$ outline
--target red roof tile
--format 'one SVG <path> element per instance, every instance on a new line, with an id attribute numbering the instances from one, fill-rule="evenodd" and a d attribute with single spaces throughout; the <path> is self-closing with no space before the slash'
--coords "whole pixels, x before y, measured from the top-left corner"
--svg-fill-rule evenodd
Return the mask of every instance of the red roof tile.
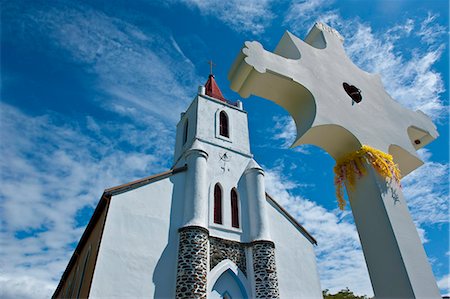
<path id="1" fill-rule="evenodd" d="M 205 85 L 206 95 L 220 100 L 226 102 L 226 100 L 223 96 L 214 78 L 214 75 L 210 74 L 207 81 Z"/>

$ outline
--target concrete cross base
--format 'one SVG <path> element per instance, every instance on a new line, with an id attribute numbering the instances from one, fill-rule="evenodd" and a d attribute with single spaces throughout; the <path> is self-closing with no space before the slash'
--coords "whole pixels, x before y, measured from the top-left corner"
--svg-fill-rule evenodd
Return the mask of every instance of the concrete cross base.
<path id="1" fill-rule="evenodd" d="M 437 298 L 441 297 L 425 252 L 403 196 L 401 188 L 394 182 L 388 182 L 375 171 L 372 166 L 367 164 L 367 173 L 357 181 L 353 189 L 347 188 L 353 214 L 361 242 L 373 288 L 376 298 Z"/>

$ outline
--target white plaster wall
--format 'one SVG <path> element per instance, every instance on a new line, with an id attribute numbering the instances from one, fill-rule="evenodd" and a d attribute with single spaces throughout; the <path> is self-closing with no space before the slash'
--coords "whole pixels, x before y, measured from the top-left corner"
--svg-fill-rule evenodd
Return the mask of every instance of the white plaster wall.
<path id="1" fill-rule="evenodd" d="M 248 132 L 247 113 L 244 111 L 236 107 L 225 104 L 225 103 L 201 96 L 198 96 L 198 105 L 197 138 L 225 147 L 250 155 L 249 137 Z M 219 135 L 219 118 L 218 116 L 220 111 L 224 111 L 227 115 L 229 120 L 229 129 L 230 137 L 228 138 Z"/>
<path id="2" fill-rule="evenodd" d="M 186 112 L 181 114 L 180 119 L 177 125 L 176 138 L 174 156 L 174 164 L 177 162 L 181 154 L 191 146 L 194 140 L 196 134 L 197 120 L 196 113 L 197 115 L 197 96 L 191 103 Z M 183 143 L 184 126 L 187 119 L 189 123 L 188 128 L 188 136 L 186 143 Z"/>
<path id="3" fill-rule="evenodd" d="M 208 191 L 208 219 L 210 235 L 227 239 L 243 242 L 249 242 L 250 241 L 249 228 L 250 230 L 249 219 L 253 216 L 248 207 L 245 181 L 242 176 L 248 163 L 250 158 L 223 148 L 204 143 L 204 147 L 209 156 L 207 163 L 207 180 L 206 187 Z M 214 223 L 214 187 L 217 182 L 222 186 L 222 225 Z M 237 188 L 240 214 L 240 229 L 233 228 L 231 224 L 231 189 Z M 229 158 L 229 162 L 225 162 L 219 158 L 226 152 Z"/>
<path id="4" fill-rule="evenodd" d="M 183 214 L 184 172 L 125 193 L 112 197 L 107 217 L 91 288 L 90 298 L 174 298 L 176 275 L 176 267 L 178 244 L 178 227 Z"/>
<path id="5" fill-rule="evenodd" d="M 180 165 L 181 161 L 179 161 L 180 157 L 185 150 L 189 149 L 195 137 L 207 143 L 211 143 L 235 151 L 240 152 L 247 155 L 251 155 L 250 152 L 247 113 L 243 110 L 207 96 L 202 95 L 198 95 L 191 104 L 184 114 L 180 117 L 180 121 L 177 125 L 177 132 L 174 159 L 174 164 Z M 227 114 L 229 121 L 229 129 L 230 137 L 228 138 L 219 135 L 219 120 L 218 116 L 221 110 Z M 187 118 L 189 122 L 189 130 L 187 143 L 183 144 L 184 125 Z"/>
<path id="6" fill-rule="evenodd" d="M 285 216 L 281 214 L 275 206 L 267 202 L 267 209 L 269 216 L 271 237 L 275 244 L 275 253 L 280 295 L 281 298 L 323 298 L 319 278 L 313 246 L 292 224 Z"/>
<path id="7" fill-rule="evenodd" d="M 195 140 L 200 143 L 202 148 L 208 155 L 206 168 L 207 176 L 204 186 L 208 193 L 207 220 L 211 235 L 228 239 L 244 242 L 252 241 L 248 237 L 249 223 L 248 219 L 253 216 L 249 212 L 247 203 L 245 181 L 242 177 L 244 171 L 252 156 L 250 152 L 248 129 L 247 113 L 241 109 L 203 95 L 198 95 L 194 100 L 181 118 L 177 128 L 175 156 L 175 162 L 176 168 L 187 163 L 183 153 L 190 148 Z M 215 183 L 220 183 L 223 191 L 222 204 L 223 225 L 215 224 L 213 220 L 213 195 Z M 236 188 L 239 196 L 240 228 L 236 229 L 231 226 L 231 204 L 230 193 L 232 188 Z M 219 135 L 219 114 L 223 110 L 228 116 L 230 137 L 228 138 Z M 187 143 L 182 144 L 185 120 L 189 119 L 189 130 Z M 228 158 L 226 163 L 221 157 L 226 153 Z"/>

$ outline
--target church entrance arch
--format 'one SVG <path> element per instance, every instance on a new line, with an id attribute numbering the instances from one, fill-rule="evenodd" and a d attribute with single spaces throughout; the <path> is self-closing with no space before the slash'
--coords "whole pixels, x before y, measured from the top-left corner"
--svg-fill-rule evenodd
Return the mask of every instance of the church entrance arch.
<path id="1" fill-rule="evenodd" d="M 222 261 L 215 267 L 211 271 L 209 275 L 208 288 L 209 298 L 214 299 L 245 299 L 250 298 L 249 289 L 249 284 L 245 276 L 241 270 L 231 261 L 227 259 Z"/>

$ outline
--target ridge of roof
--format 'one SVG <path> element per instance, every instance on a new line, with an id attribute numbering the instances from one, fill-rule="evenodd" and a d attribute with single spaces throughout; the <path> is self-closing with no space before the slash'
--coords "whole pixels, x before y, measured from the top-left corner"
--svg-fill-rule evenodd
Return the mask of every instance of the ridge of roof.
<path id="1" fill-rule="evenodd" d="M 110 195 L 116 195 L 137 188 L 155 181 L 172 175 L 183 171 L 187 170 L 187 165 L 185 165 L 180 167 L 172 169 L 169 170 L 158 174 L 153 175 L 140 179 L 127 183 L 106 189 L 104 191 L 105 194 Z"/>
<path id="2" fill-rule="evenodd" d="M 317 245 L 318 244 L 315 238 L 300 224 L 298 222 L 292 215 L 288 212 L 271 196 L 267 193 L 265 193 L 267 198 L 282 212 L 294 226 L 302 232 L 305 236 L 313 245 Z"/>
<path id="3" fill-rule="evenodd" d="M 72 268 L 76 262 L 77 258 L 80 254 L 91 233 L 95 227 L 105 209 L 108 210 L 110 198 L 112 197 L 104 193 L 103 193 L 83 233 L 79 240 L 75 249 L 62 275 L 57 287 L 53 293 L 52 298 L 56 298 L 56 296 L 59 292 L 69 275 Z M 103 234 L 103 226 L 101 235 Z"/>
<path id="4" fill-rule="evenodd" d="M 215 78 L 213 74 L 210 74 L 206 83 L 205 84 L 205 94 L 209 96 L 220 100 L 224 102 L 227 102 L 222 93 L 215 80 Z"/>

